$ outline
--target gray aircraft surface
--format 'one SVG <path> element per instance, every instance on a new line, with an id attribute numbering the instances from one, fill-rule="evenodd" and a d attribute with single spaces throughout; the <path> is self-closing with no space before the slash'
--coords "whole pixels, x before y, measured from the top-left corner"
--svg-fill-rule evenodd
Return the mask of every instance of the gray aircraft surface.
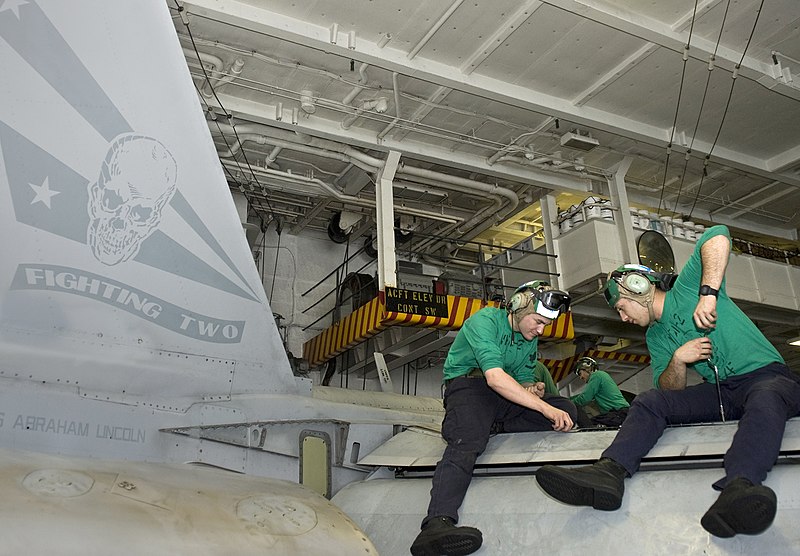
<path id="1" fill-rule="evenodd" d="M 317 388 L 293 374 L 261 284 L 167 9 L 161 0 L 135 2 L 3 0 L 0 4 L 0 65 L 6 78 L 0 87 L 0 391 L 0 518 L 5 529 L 0 554 L 406 554 L 425 512 L 431 471 L 444 446 L 437 432 L 442 416 L 441 400 Z M 556 504 L 537 488 L 531 472 L 544 462 L 576 463 L 591 460 L 610 442 L 612 432 L 538 433 L 496 436 L 481 459 L 462 511 L 462 522 L 481 526 L 487 539 L 480 554 L 513 554 L 530 552 L 616 554 L 741 553 L 791 554 L 800 546 L 800 499 L 796 466 L 778 465 L 767 481 L 779 494 L 778 518 L 769 532 L 754 538 L 713 539 L 698 526 L 699 515 L 715 496 L 710 487 L 734 426 L 725 424 L 671 429 L 631 484 L 621 511 L 611 514 Z M 780 464 L 790 462 L 800 449 L 800 428 L 794 420 L 787 430 Z"/>
<path id="2" fill-rule="evenodd" d="M 324 497 L 370 471 L 354 463 L 359 449 L 370 450 L 391 436 L 395 424 L 437 425 L 437 412 L 410 411 L 369 408 L 312 398 L 310 381 L 294 379 L 220 165 L 165 3 L 156 0 L 145 2 L 0 2 L 0 64 L 8 77 L 0 88 L 0 239 L 0 448 L 1 516 L 8 529 L 0 553 L 163 554 L 377 554 L 373 544 L 352 521 Z"/>

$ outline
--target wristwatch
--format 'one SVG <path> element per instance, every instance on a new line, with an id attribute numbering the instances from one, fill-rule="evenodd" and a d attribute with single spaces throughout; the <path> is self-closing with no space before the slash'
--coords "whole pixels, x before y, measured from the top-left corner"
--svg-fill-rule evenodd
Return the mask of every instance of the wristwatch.
<path id="1" fill-rule="evenodd" d="M 699 291 L 699 295 L 701 296 L 705 296 L 710 295 L 716 297 L 718 297 L 718 290 L 710 287 L 710 286 L 704 284 L 700 286 Z"/>

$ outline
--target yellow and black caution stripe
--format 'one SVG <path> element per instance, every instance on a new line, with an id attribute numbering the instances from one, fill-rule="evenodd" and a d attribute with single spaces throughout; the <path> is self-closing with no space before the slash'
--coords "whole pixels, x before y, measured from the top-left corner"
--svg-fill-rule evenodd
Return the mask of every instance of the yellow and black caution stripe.
<path id="1" fill-rule="evenodd" d="M 448 317 L 435 317 L 390 311 L 386 311 L 384 291 L 381 291 L 375 298 L 304 344 L 303 355 L 311 367 L 317 366 L 327 361 L 373 336 L 390 326 L 408 326 L 427 327 L 458 331 L 468 317 L 486 306 L 498 307 L 498 303 L 491 301 L 459 296 L 447 295 Z M 566 313 L 545 328 L 541 338 L 548 339 L 571 339 L 575 336 L 571 313 Z"/>
<path id="2" fill-rule="evenodd" d="M 558 382 L 566 377 L 572 370 L 576 361 L 582 357 L 590 357 L 596 360 L 615 360 L 645 366 L 650 363 L 650 356 L 648 355 L 626 353 L 617 351 L 588 350 L 584 352 L 562 360 L 553 360 L 547 359 L 542 361 L 550 371 L 555 382 Z"/>
<path id="3" fill-rule="evenodd" d="M 487 302 L 479 299 L 447 295 L 448 318 L 426 316 L 407 313 L 386 311 L 383 323 L 391 325 L 412 326 L 429 327 L 450 330 L 456 330 L 460 328 L 466 319 L 479 310 L 487 306 L 497 307 L 498 303 L 491 301 Z"/>

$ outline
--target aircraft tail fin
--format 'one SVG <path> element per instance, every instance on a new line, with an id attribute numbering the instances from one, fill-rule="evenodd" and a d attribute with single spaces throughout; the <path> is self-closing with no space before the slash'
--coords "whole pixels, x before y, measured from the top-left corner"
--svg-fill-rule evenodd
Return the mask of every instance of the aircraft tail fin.
<path id="1" fill-rule="evenodd" d="M 4 375 L 109 394 L 110 399 L 158 398 L 170 407 L 184 406 L 175 400 L 222 397 L 247 392 L 297 392 L 296 385 L 201 108 L 165 3 L 161 0 L 132 3 L 110 3 L 99 0 L 72 5 L 44 1 L 6 4 L 0 8 L 0 66 L 11 78 L 0 91 L 0 232 L 0 350 Z"/>

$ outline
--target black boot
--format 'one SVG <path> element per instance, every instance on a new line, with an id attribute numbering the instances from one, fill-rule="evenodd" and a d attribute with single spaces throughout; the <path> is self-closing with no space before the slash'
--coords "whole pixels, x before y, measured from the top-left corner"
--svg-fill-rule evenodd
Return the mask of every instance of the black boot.
<path id="1" fill-rule="evenodd" d="M 475 527 L 456 527 L 452 519 L 444 516 L 436 516 L 427 521 L 411 547 L 411 554 L 415 556 L 462 556 L 471 554 L 479 549 L 482 543 L 482 533 Z"/>
<path id="2" fill-rule="evenodd" d="M 545 465 L 536 472 L 536 480 L 545 492 L 560 501 L 571 505 L 584 506 L 590 506 L 599 510 L 609 511 L 618 509 L 621 505 L 624 489 L 624 479 L 627 475 L 627 471 L 615 461 L 604 457 L 593 465 L 569 469 L 551 465 Z"/>
<path id="3" fill-rule="evenodd" d="M 751 535 L 759 534 L 766 530 L 772 523 L 776 513 L 777 501 L 774 491 L 764 485 L 754 485 L 747 478 L 736 478 L 725 487 L 717 500 L 709 509 L 701 519 L 701 524 L 703 528 L 713 535 L 719 537 L 728 538 L 740 533 Z"/>

